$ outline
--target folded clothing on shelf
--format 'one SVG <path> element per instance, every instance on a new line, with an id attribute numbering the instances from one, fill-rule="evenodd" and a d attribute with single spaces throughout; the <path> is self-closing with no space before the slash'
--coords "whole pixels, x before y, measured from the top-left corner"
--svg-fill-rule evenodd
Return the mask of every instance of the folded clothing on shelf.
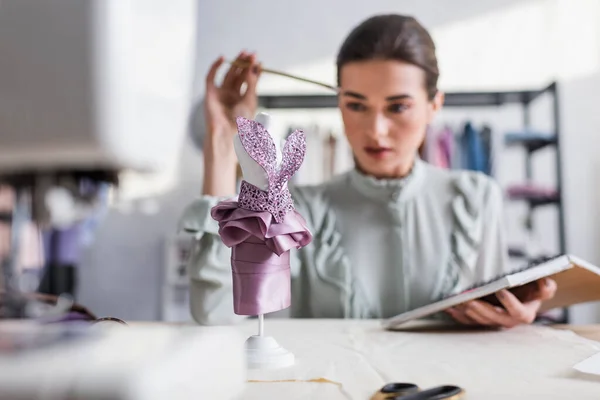
<path id="1" fill-rule="evenodd" d="M 547 187 L 530 184 L 515 184 L 507 187 L 507 191 L 508 195 L 512 198 L 553 198 L 558 196 L 558 191 L 554 188 Z"/>
<path id="2" fill-rule="evenodd" d="M 505 136 L 505 142 L 508 143 L 514 142 L 533 141 L 552 141 L 556 140 L 556 136 L 554 134 L 542 132 L 534 131 L 521 131 L 519 132 L 508 132 Z"/>

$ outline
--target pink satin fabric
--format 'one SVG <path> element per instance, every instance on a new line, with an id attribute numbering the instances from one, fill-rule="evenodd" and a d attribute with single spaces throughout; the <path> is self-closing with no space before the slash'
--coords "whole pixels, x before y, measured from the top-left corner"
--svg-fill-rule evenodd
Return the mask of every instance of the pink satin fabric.
<path id="1" fill-rule="evenodd" d="M 239 315 L 253 315 L 264 314 L 284 309 L 290 307 L 291 297 L 290 252 L 286 251 L 279 256 L 268 248 L 264 242 L 258 240 L 254 241 L 249 240 L 232 247 L 232 260 L 234 312 Z"/>
<path id="2" fill-rule="evenodd" d="M 289 249 L 300 248 L 310 243 L 312 236 L 303 217 L 294 210 L 287 213 L 281 223 L 277 223 L 271 214 L 265 211 L 258 212 L 240 208 L 236 201 L 225 201 L 220 203 L 211 210 L 211 215 L 219 224 L 219 232 L 221 239 L 226 246 L 232 248 L 232 255 L 231 259 L 233 282 L 234 312 L 239 315 L 260 315 L 281 310 L 290 306 L 291 296 L 290 257 Z"/>

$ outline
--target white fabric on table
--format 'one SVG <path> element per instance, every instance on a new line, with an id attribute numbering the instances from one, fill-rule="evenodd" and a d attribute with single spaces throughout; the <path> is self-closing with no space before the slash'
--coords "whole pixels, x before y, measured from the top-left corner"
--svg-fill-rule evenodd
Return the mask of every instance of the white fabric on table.
<path id="1" fill-rule="evenodd" d="M 446 384 L 462 386 L 466 391 L 468 400 L 543 399 L 600 399 L 600 378 L 578 372 L 572 368 L 575 364 L 600 350 L 600 343 L 585 339 L 569 331 L 562 331 L 540 326 L 524 326 L 502 331 L 410 331 L 394 332 L 381 330 L 378 320 L 336 320 L 268 319 L 265 326 L 265 335 L 271 335 L 283 346 L 296 355 L 296 365 L 287 369 L 275 370 L 249 370 L 248 380 L 268 381 L 293 379 L 301 382 L 263 383 L 248 383 L 242 399 L 328 399 L 367 399 L 384 384 L 394 382 L 410 382 L 425 388 Z M 248 321 L 239 327 L 247 337 L 257 333 L 257 321 Z M 324 378 L 341 384 L 302 382 L 302 380 Z"/>

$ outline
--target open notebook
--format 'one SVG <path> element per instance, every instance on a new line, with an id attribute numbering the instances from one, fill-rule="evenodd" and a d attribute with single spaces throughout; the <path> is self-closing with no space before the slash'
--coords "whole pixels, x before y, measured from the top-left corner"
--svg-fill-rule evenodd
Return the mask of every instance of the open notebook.
<path id="1" fill-rule="evenodd" d="M 547 277 L 554 279 L 557 283 L 557 291 L 554 298 L 543 303 L 540 312 L 592 301 L 600 301 L 600 268 L 571 255 L 562 255 L 542 262 L 530 265 L 487 282 L 480 283 L 460 293 L 451 295 L 439 301 L 417 308 L 382 321 L 383 327 L 390 329 L 409 321 L 426 317 L 462 303 L 476 299 L 484 300 L 496 305 L 500 305 L 494 293 L 507 288 L 512 292 L 522 301 L 527 301 L 527 296 L 534 292 L 536 287 L 536 280 Z"/>

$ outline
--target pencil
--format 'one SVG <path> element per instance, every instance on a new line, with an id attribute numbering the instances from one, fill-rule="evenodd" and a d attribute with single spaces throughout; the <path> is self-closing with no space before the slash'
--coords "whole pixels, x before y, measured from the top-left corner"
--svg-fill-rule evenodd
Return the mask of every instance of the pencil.
<path id="1" fill-rule="evenodd" d="M 269 73 L 275 75 L 277 75 L 293 79 L 304 82 L 313 84 L 338 92 L 338 88 L 335 86 L 313 80 L 306 78 L 267 68 L 263 68 L 261 65 L 261 71 L 265 73 Z M 236 61 L 227 61 L 229 64 L 237 66 L 241 68 L 247 67 L 249 65 L 247 62 L 234 60 Z"/>

